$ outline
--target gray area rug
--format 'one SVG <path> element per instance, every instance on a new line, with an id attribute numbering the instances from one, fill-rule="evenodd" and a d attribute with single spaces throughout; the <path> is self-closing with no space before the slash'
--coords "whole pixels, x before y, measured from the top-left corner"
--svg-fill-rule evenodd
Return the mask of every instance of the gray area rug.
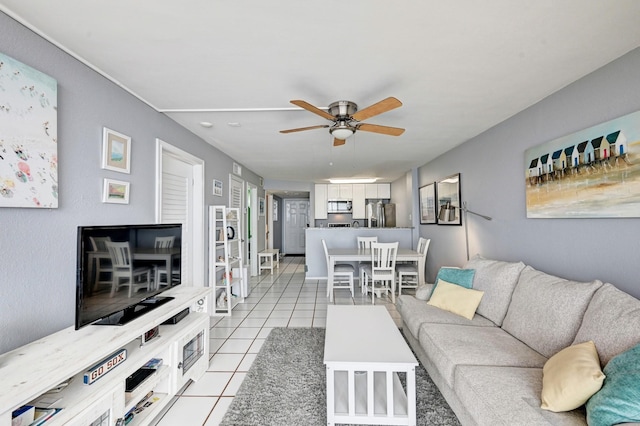
<path id="1" fill-rule="evenodd" d="M 237 393 L 222 422 L 222 426 L 261 425 L 269 426 L 312 425 L 327 425 L 325 368 L 323 360 L 325 328 L 275 328 L 270 333 Z M 417 406 L 417 425 L 459 425 L 460 423 L 421 364 L 416 370 Z"/>

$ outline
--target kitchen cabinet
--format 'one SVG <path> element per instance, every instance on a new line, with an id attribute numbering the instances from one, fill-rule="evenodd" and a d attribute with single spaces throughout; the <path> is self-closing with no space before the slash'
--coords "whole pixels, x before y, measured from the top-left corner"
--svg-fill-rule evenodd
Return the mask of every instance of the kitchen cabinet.
<path id="1" fill-rule="evenodd" d="M 391 183 L 381 183 L 375 184 L 365 184 L 365 199 L 391 199 Z"/>
<path id="2" fill-rule="evenodd" d="M 353 196 L 352 201 L 352 219 L 366 219 L 366 211 L 365 207 L 366 203 L 365 190 L 365 184 L 352 184 L 352 192 Z"/>
<path id="3" fill-rule="evenodd" d="M 328 219 L 328 184 L 315 184 L 314 219 Z"/>
<path id="4" fill-rule="evenodd" d="M 352 184 L 328 184 L 327 186 L 328 200 L 352 200 L 353 194 Z"/>

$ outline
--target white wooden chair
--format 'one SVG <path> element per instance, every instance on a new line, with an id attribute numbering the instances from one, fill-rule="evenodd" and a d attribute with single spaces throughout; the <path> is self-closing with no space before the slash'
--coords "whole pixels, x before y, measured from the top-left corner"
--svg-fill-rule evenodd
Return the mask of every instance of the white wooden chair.
<path id="1" fill-rule="evenodd" d="M 417 288 L 419 284 L 419 266 L 424 264 L 430 244 L 430 239 L 426 239 L 421 237 L 418 242 L 417 250 L 422 256 L 420 262 L 416 262 L 397 264 L 396 266 L 396 270 L 398 277 L 398 295 L 402 293 L 402 288 Z"/>
<path id="2" fill-rule="evenodd" d="M 371 248 L 371 243 L 378 242 L 378 236 L 368 237 L 363 237 L 359 236 L 357 239 L 358 249 L 362 250 Z M 367 262 L 359 262 L 359 277 L 360 275 L 359 281 L 361 288 L 362 294 L 366 294 L 366 285 L 363 271 L 362 267 L 366 265 L 370 265 L 370 262 L 366 261 Z"/>
<path id="3" fill-rule="evenodd" d="M 167 276 L 168 274 L 165 265 L 158 265 L 154 267 L 154 288 L 157 289 L 161 285 L 172 285 Z M 173 248 L 176 236 L 167 236 L 165 237 L 156 237 L 154 247 L 157 248 Z"/>
<path id="4" fill-rule="evenodd" d="M 96 257 L 96 272 L 95 277 L 96 277 L 93 288 L 95 292 L 100 284 L 107 284 L 111 285 L 112 281 L 112 276 L 113 268 L 110 259 L 107 259 Z M 111 241 L 111 237 L 96 237 L 90 236 L 89 238 L 94 252 L 106 252 L 108 251 L 105 244 L 106 241 Z"/>
<path id="5" fill-rule="evenodd" d="M 143 287 L 150 290 L 152 284 L 151 279 L 151 269 L 148 267 L 135 267 L 133 263 L 129 242 L 111 242 L 107 241 L 105 244 L 110 255 L 113 267 L 113 277 L 111 295 L 112 298 L 121 286 L 129 286 L 128 297 L 131 298 L 134 292 Z"/>
<path id="6" fill-rule="evenodd" d="M 327 267 L 328 280 L 327 291 L 327 295 L 330 301 L 333 302 L 333 291 L 337 288 L 343 288 L 351 290 L 351 296 L 354 297 L 354 278 L 355 268 L 350 264 L 334 264 L 333 281 L 333 285 L 329 286 L 329 259 L 328 252 L 325 240 L 323 238 L 322 241 Z"/>
<path id="7" fill-rule="evenodd" d="M 375 295 L 381 297 L 382 292 L 388 293 L 391 292 L 392 298 L 392 302 L 395 303 L 395 294 L 393 290 L 395 289 L 395 270 L 397 253 L 399 242 L 392 243 L 372 243 L 371 248 L 372 256 L 371 265 L 364 265 L 362 268 L 364 272 L 366 291 L 371 292 L 372 304 L 375 304 Z M 376 283 L 380 283 L 380 286 L 376 288 Z"/>

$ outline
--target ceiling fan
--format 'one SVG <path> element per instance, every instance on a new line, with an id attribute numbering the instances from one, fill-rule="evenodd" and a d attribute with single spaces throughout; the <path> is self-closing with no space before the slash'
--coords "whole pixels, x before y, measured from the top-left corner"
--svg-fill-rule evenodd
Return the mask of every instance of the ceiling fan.
<path id="1" fill-rule="evenodd" d="M 402 106 L 402 103 L 397 99 L 393 97 L 389 97 L 359 111 L 356 104 L 350 101 L 339 101 L 331 103 L 328 108 L 328 112 L 314 106 L 303 100 L 291 100 L 290 102 L 295 105 L 318 115 L 334 123 L 331 125 L 319 125 L 285 130 L 281 130 L 280 133 L 289 133 L 324 128 L 328 128 L 334 139 L 334 146 L 344 145 L 346 139 L 354 134 L 358 130 L 371 132 L 394 136 L 400 136 L 406 129 L 365 123 L 361 123 L 361 121 Z"/>

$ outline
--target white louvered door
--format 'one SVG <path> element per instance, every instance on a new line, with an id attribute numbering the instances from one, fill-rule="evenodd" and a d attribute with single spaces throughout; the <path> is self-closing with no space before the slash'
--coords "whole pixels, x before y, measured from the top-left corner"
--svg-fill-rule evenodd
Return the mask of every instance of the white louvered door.
<path id="1" fill-rule="evenodd" d="M 191 272 L 193 271 L 193 259 L 189 243 L 192 239 L 193 230 L 190 221 L 192 214 L 190 210 L 193 205 L 193 175 L 192 166 L 170 155 L 163 156 L 162 179 L 162 195 L 161 212 L 162 223 L 180 223 L 183 225 L 182 248 L 182 264 L 181 268 L 182 280 L 185 284 L 192 282 Z"/>

